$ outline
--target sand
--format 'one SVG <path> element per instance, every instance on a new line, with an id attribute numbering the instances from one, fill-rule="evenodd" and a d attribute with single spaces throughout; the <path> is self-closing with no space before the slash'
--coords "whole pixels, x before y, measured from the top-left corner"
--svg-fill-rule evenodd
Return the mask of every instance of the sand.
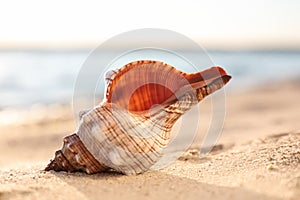
<path id="1" fill-rule="evenodd" d="M 286 199 L 300 199 L 300 101 L 300 84 L 296 80 L 257 87 L 241 92 L 227 93 L 227 115 L 223 133 L 219 139 L 215 149 L 205 157 L 199 157 L 199 151 L 195 149 L 190 150 L 177 161 L 165 169 L 149 172 L 135 176 L 127 176 L 112 172 L 87 175 L 83 173 L 45 172 L 43 170 L 53 156 L 55 151 L 61 147 L 62 137 L 71 133 L 76 128 L 69 105 L 53 105 L 45 107 L 40 106 L 29 111 L 22 111 L 25 115 L 0 124 L 0 199 L 132 199 Z"/>

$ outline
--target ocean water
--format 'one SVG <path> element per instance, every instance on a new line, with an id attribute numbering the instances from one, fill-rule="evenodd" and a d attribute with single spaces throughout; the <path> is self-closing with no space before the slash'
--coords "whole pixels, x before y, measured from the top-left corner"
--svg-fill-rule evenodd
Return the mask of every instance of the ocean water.
<path id="1" fill-rule="evenodd" d="M 75 82 L 78 74 L 83 65 L 90 54 L 90 50 L 72 51 L 39 51 L 35 50 L 19 51 L 8 51 L 2 50 L 0 53 L 0 108 L 30 106 L 34 104 L 45 104 L 69 102 L 72 100 Z M 286 79 L 295 79 L 300 78 L 300 51 L 227 51 L 207 51 L 214 64 L 224 67 L 233 78 L 227 89 L 233 91 L 278 81 Z M 184 53 L 192 56 L 198 56 L 196 52 L 190 51 Z M 101 68 L 101 61 L 98 66 Z"/>

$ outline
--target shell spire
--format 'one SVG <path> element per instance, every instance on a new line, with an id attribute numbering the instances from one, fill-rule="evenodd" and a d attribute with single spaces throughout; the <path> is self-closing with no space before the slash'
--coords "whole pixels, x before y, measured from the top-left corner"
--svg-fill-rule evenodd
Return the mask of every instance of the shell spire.
<path id="1" fill-rule="evenodd" d="M 162 150 L 169 144 L 171 130 L 176 121 L 186 112 L 208 95 L 223 87 L 232 78 L 220 67 L 213 67 L 201 72 L 190 74 L 184 73 L 165 63 L 159 61 L 145 60 L 130 63 L 118 70 L 108 74 L 106 77 L 107 83 L 106 100 L 100 105 L 94 108 L 81 116 L 80 125 L 76 133 L 65 138 L 63 148 L 56 152 L 54 160 L 52 160 L 45 170 L 66 171 L 83 171 L 89 174 L 103 171 L 110 169 L 126 174 L 137 174 L 142 173 L 150 169 L 162 156 Z"/>

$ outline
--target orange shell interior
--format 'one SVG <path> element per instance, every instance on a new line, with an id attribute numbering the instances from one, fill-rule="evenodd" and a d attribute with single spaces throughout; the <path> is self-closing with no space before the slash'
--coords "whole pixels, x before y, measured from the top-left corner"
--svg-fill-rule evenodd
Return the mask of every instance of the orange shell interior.
<path id="1" fill-rule="evenodd" d="M 112 76 L 112 80 L 107 88 L 106 98 L 108 103 L 114 103 L 133 112 L 147 111 L 154 105 L 163 103 L 172 96 L 176 99 L 175 92 L 186 85 L 191 85 L 191 87 L 201 87 L 206 85 L 217 78 L 226 75 L 226 73 L 221 67 L 214 67 L 204 71 L 191 74 L 188 74 L 180 71 L 169 65 L 159 61 L 145 60 L 130 63 L 121 68 L 116 74 Z"/>

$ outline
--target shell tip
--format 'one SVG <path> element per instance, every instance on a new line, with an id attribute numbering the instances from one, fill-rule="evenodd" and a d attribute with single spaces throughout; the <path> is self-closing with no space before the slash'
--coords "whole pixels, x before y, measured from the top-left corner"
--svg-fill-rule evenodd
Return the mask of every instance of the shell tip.
<path id="1" fill-rule="evenodd" d="M 50 162 L 45 169 L 45 171 L 51 171 L 49 170 L 60 171 L 67 171 L 71 172 L 75 170 L 74 168 L 68 161 L 63 154 L 61 150 L 57 151 L 56 150 L 55 156 L 53 160 L 50 160 Z"/>
<path id="2" fill-rule="evenodd" d="M 51 159 L 50 162 L 44 170 L 47 171 L 54 170 L 58 168 L 58 166 L 54 158 L 54 160 Z"/>

